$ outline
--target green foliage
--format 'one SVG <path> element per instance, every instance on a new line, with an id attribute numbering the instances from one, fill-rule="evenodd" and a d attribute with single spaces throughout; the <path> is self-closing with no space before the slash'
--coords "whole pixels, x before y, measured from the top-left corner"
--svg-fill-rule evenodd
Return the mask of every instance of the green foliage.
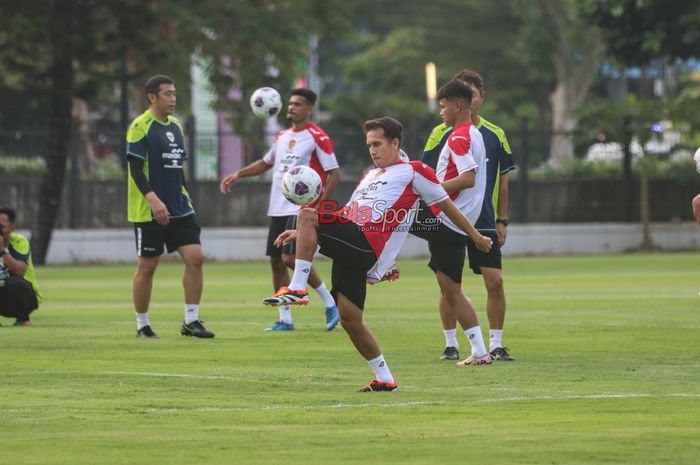
<path id="1" fill-rule="evenodd" d="M 586 0 L 580 3 L 585 15 L 591 23 L 602 29 L 609 54 L 625 65 L 644 66 L 657 59 L 670 60 L 676 58 L 685 59 L 699 56 L 700 30 L 700 3 L 688 1 L 648 0 Z"/>
<path id="2" fill-rule="evenodd" d="M 529 170 L 528 175 L 530 180 L 549 180 L 603 178 L 623 178 L 623 165 L 621 160 L 615 161 L 596 160 L 592 161 L 578 158 L 574 158 L 563 162 L 560 166 L 553 166 L 546 163 L 538 167 Z M 653 179 L 667 179 L 679 182 L 689 182 L 697 180 L 698 175 L 691 157 L 689 155 L 683 157 L 664 159 L 647 156 L 643 159 L 636 159 L 632 166 L 633 174 L 639 175 L 643 162 L 648 178 Z M 517 170 L 512 174 L 517 176 Z"/>
<path id="3" fill-rule="evenodd" d="M 101 181 L 126 179 L 126 173 L 120 161 L 117 157 L 111 157 L 106 159 L 100 159 L 93 162 L 89 171 L 81 173 L 81 178 L 85 180 L 92 180 Z"/>
<path id="4" fill-rule="evenodd" d="M 7 176 L 39 176 L 44 174 L 46 170 L 46 161 L 41 157 L 24 157 L 2 156 L 0 159 L 0 175 Z"/>

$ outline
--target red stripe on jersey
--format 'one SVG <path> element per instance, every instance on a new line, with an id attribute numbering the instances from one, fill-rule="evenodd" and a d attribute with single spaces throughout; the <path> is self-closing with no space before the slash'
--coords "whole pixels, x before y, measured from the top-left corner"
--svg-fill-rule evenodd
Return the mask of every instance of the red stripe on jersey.
<path id="1" fill-rule="evenodd" d="M 470 128 L 472 123 L 465 123 L 456 127 L 455 129 L 448 139 L 447 143 L 450 149 L 455 155 L 460 156 L 466 155 L 469 151 L 471 147 L 471 143 Z"/>
<path id="2" fill-rule="evenodd" d="M 404 190 L 393 205 L 385 210 L 381 217 L 377 220 L 365 223 L 362 227 L 364 234 L 377 257 L 380 257 L 385 246 L 398 224 L 405 220 L 409 210 L 417 200 L 418 196 L 413 190 L 413 182 L 409 182 Z M 412 165 L 421 162 L 411 162 Z M 391 217 L 386 216 L 388 212 Z M 428 167 L 431 172 L 433 171 Z"/>
<path id="3" fill-rule="evenodd" d="M 329 136 L 319 127 L 312 123 L 310 123 L 307 127 L 309 131 L 312 135 L 316 143 L 322 151 L 326 154 L 332 154 L 334 151 L 332 142 Z"/>
<path id="4" fill-rule="evenodd" d="M 437 178 L 435 172 L 431 167 L 420 161 L 410 161 L 409 163 L 413 168 L 413 170 L 421 175 L 427 179 L 437 184 L 440 184 L 440 182 Z"/>

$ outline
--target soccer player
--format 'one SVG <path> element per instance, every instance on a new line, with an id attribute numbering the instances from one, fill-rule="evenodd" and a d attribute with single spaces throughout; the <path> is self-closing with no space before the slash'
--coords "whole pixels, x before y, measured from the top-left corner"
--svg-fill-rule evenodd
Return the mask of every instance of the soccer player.
<path id="1" fill-rule="evenodd" d="M 469 244 L 468 249 L 470 267 L 475 274 L 482 274 L 487 292 L 487 315 L 489 320 L 490 334 L 489 350 L 493 359 L 499 361 L 510 361 L 514 360 L 502 343 L 502 339 L 506 305 L 502 274 L 501 248 L 505 245 L 509 221 L 508 216 L 508 173 L 515 169 L 509 145 L 504 130 L 480 116 L 479 112 L 486 95 L 484 81 L 480 74 L 470 69 L 464 69 L 454 77 L 465 82 L 471 87 L 474 95 L 471 106 L 471 121 L 482 135 L 486 151 L 486 188 L 481 213 L 475 224 L 477 230 L 493 239 L 494 245 L 488 253 L 483 253 Z M 444 123 L 435 128 L 428 139 L 422 159 L 429 166 L 435 167 L 439 155 L 452 132 L 452 128 Z M 446 342 L 446 347 L 441 358 L 448 359 L 459 359 L 458 344 L 455 337 L 456 317 L 441 308 L 441 316 Z"/>
<path id="2" fill-rule="evenodd" d="M 31 326 L 29 315 L 33 311 L 38 308 L 41 298 L 32 261 L 29 240 L 15 231 L 16 212 L 12 209 L 3 206 L 0 210 L 0 315 L 15 318 L 14 326 Z"/>
<path id="3" fill-rule="evenodd" d="M 295 252 L 294 244 L 289 244 L 279 249 L 273 242 L 285 229 L 294 229 L 300 207 L 290 202 L 281 193 L 281 183 L 284 175 L 291 167 L 303 165 L 312 167 L 320 176 L 324 187 L 320 198 L 310 206 L 314 206 L 327 199 L 333 194 L 340 177 L 338 164 L 333 149 L 332 141 L 321 128 L 310 122 L 317 96 L 311 89 L 299 88 L 292 91 L 288 106 L 287 119 L 292 123 L 289 128 L 279 133 L 273 145 L 262 158 L 224 178 L 220 185 L 221 192 L 226 193 L 242 178 L 259 175 L 273 168 L 273 172 L 268 214 L 271 218 L 266 253 L 270 257 L 274 290 L 288 286 L 290 281 L 288 268 L 294 268 Z M 314 269 L 311 269 L 309 281 L 324 302 L 327 332 L 333 330 L 339 322 L 338 309 L 332 295 Z M 265 331 L 285 331 L 294 330 L 291 308 L 287 305 L 281 305 L 278 310 L 280 319 Z"/>
<path id="4" fill-rule="evenodd" d="M 148 312 L 154 275 L 165 248 L 168 253 L 178 251 L 185 265 L 183 280 L 185 299 L 185 319 L 181 329 L 182 335 L 200 338 L 214 338 L 214 334 L 206 329 L 199 319 L 199 307 L 203 284 L 203 256 L 200 240 L 200 228 L 196 221 L 194 208 L 186 188 L 183 169 L 186 156 L 182 127 L 178 119 L 172 116 L 176 103 L 176 90 L 174 81 L 166 75 L 157 75 L 148 79 L 144 88 L 150 108 L 132 122 L 127 134 L 128 184 L 128 220 L 134 224 L 137 255 L 137 270 L 133 280 L 133 297 L 137 320 L 137 337 L 152 339 L 159 338 L 151 326 Z"/>
<path id="5" fill-rule="evenodd" d="M 441 110 L 440 114 L 444 122 L 454 129 L 440 152 L 437 162 L 436 176 L 456 206 L 470 222 L 475 222 L 481 211 L 486 181 L 486 156 L 482 136 L 470 121 L 470 107 L 473 94 L 468 85 L 462 81 L 453 79 L 439 89 L 437 96 Z M 470 302 L 464 294 L 461 285 L 467 245 L 471 242 L 461 229 L 436 207 L 430 209 L 422 209 L 412 233 L 428 241 L 430 256 L 429 266 L 434 272 L 440 288 L 439 307 L 441 315 L 446 314 L 459 321 L 471 346 L 471 355 L 460 365 L 485 365 L 491 363 L 491 357 L 485 346 L 476 314 Z M 456 321 L 451 334 L 456 343 Z"/>
<path id="6" fill-rule="evenodd" d="M 395 391 L 398 386 L 384 359 L 377 341 L 363 321 L 363 312 L 366 294 L 366 280 L 377 282 L 392 265 L 406 237 L 414 217 L 417 201 L 420 197 L 429 205 L 437 205 L 460 228 L 469 234 L 481 250 L 487 251 L 491 245 L 491 239 L 480 235 L 455 206 L 436 178 L 432 169 L 417 161 L 407 163 L 400 160 L 399 152 L 402 135 L 402 125 L 393 118 L 385 117 L 364 122 L 364 127 L 369 153 L 376 167 L 361 180 L 345 207 L 334 213 L 322 204 L 318 211 L 308 208 L 300 210 L 296 230 L 287 230 L 276 239 L 275 243 L 281 245 L 296 241 L 297 247 L 294 274 L 289 287 L 283 288 L 274 296 L 262 300 L 267 305 L 304 304 L 310 300 L 306 288 L 314 253 L 319 244 L 321 253 L 332 259 L 332 293 L 338 303 L 342 325 L 358 352 L 367 360 L 375 375 L 375 379 L 359 391 Z"/>

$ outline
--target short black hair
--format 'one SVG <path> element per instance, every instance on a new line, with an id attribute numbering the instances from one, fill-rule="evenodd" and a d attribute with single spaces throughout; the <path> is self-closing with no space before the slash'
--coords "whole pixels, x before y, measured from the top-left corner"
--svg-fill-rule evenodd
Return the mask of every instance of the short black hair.
<path id="1" fill-rule="evenodd" d="M 148 100 L 148 94 L 153 94 L 158 95 L 158 93 L 162 84 L 175 84 L 175 81 L 170 77 L 166 75 L 154 75 L 149 78 L 146 82 L 145 87 L 145 92 Z"/>
<path id="2" fill-rule="evenodd" d="M 295 95 L 299 96 L 304 97 L 307 102 L 312 106 L 314 106 L 317 100 L 317 94 L 313 90 L 306 88 L 297 88 L 292 90 L 291 95 Z"/>
<path id="3" fill-rule="evenodd" d="M 477 72 L 468 68 L 466 68 L 459 71 L 454 77 L 454 78 L 468 83 L 474 85 L 474 87 L 482 93 L 485 91 L 485 85 L 483 77 Z"/>
<path id="4" fill-rule="evenodd" d="M 370 120 L 364 122 L 363 126 L 365 133 L 366 133 L 374 129 L 383 129 L 384 133 L 388 140 L 398 139 L 400 145 L 402 138 L 403 127 L 399 120 L 387 116 Z"/>
<path id="5" fill-rule="evenodd" d="M 16 217 L 16 213 L 13 208 L 7 207 L 0 207 L 0 214 L 3 214 L 7 215 L 9 221 L 13 226 L 15 223 Z"/>
<path id="6" fill-rule="evenodd" d="M 437 100 L 446 99 L 461 99 L 465 100 L 467 104 L 471 104 L 473 93 L 471 89 L 464 81 L 456 79 L 452 79 L 441 87 L 438 91 L 437 96 Z"/>

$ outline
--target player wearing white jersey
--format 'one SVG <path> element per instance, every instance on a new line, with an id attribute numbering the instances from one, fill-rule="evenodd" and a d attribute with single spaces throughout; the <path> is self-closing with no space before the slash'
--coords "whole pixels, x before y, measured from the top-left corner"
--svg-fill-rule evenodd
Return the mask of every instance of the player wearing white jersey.
<path id="1" fill-rule="evenodd" d="M 483 201 L 486 179 L 486 158 L 482 136 L 470 121 L 470 109 L 472 92 L 468 85 L 458 80 L 452 80 L 439 89 L 438 96 L 442 117 L 446 125 L 455 128 L 440 153 L 437 165 L 437 178 L 461 212 L 474 224 L 479 217 Z M 456 316 L 471 346 L 471 355 L 459 365 L 482 365 L 491 363 L 491 357 L 486 348 L 474 308 L 464 294 L 461 286 L 462 272 L 466 256 L 466 247 L 469 240 L 462 230 L 435 205 L 430 212 L 422 212 L 412 230 L 414 234 L 428 241 L 430 253 L 429 267 L 434 271 L 440 288 L 439 306 L 442 315 L 449 314 Z M 446 351 L 441 358 L 453 359 Z"/>
<path id="2" fill-rule="evenodd" d="M 306 304 L 309 300 L 306 288 L 314 253 L 319 245 L 321 253 L 333 259 L 332 270 L 332 292 L 338 303 L 342 325 L 357 350 L 368 362 L 375 374 L 375 379 L 360 391 L 393 391 L 399 388 L 385 361 L 375 337 L 363 322 L 363 312 L 366 293 L 366 279 L 379 280 L 393 263 L 407 235 L 408 230 L 414 218 L 417 201 L 422 198 L 427 205 L 436 205 L 463 231 L 469 235 L 480 249 L 487 251 L 491 246 L 491 239 L 481 236 L 450 200 L 447 193 L 435 177 L 434 171 L 421 162 L 402 162 L 399 155 L 402 127 L 398 121 L 385 117 L 365 122 L 364 127 L 368 149 L 376 168 L 368 172 L 356 188 L 348 204 L 337 212 L 331 212 L 322 204 L 319 211 L 306 208 L 299 213 L 297 229 L 285 231 L 275 242 L 280 245 L 297 241 L 297 256 L 293 278 L 288 288 L 280 290 L 276 295 L 262 300 L 265 305 Z"/>
<path id="3" fill-rule="evenodd" d="M 279 133 L 268 152 L 262 158 L 224 178 L 221 182 L 220 189 L 222 193 L 229 192 L 232 186 L 242 178 L 261 174 L 273 169 L 268 214 L 272 221 L 269 229 L 266 254 L 270 257 L 273 276 L 273 285 L 275 290 L 288 286 L 289 280 L 288 267 L 293 269 L 295 251 L 293 245 L 282 247 L 275 246 L 274 241 L 285 229 L 294 229 L 300 207 L 288 201 L 281 193 L 281 181 L 286 171 L 295 166 L 308 166 L 316 170 L 323 182 L 323 191 L 317 202 L 330 198 L 339 180 L 339 168 L 333 149 L 332 141 L 321 128 L 310 122 L 313 109 L 317 96 L 312 90 L 303 88 L 293 90 L 289 101 L 287 117 L 292 123 L 291 127 Z M 316 272 L 312 268 L 309 281 L 324 302 L 327 331 L 333 330 L 339 321 L 337 306 L 332 296 Z M 285 331 L 294 330 L 290 306 L 284 305 L 279 307 L 279 320 L 265 331 Z"/>

